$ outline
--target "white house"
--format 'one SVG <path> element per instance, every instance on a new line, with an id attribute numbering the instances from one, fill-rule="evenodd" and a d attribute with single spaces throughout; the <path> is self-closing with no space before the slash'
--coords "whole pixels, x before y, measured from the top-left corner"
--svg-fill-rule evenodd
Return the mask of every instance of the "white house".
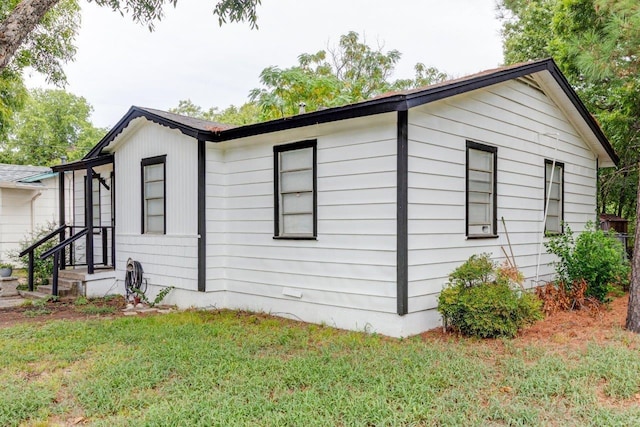
<path id="1" fill-rule="evenodd" d="M 596 179 L 598 167 L 612 167 L 619 161 L 609 142 L 552 60 L 548 59 L 488 71 L 420 89 L 386 95 L 362 102 L 243 127 L 232 127 L 134 106 L 83 160 L 53 168 L 74 176 L 77 189 L 87 188 L 86 197 L 79 192 L 74 199 L 77 219 L 93 236 L 97 228 L 114 227 L 112 235 L 98 239 L 106 246 L 87 258 L 92 273 L 92 258 L 114 266 L 114 276 L 87 286 L 88 294 L 124 290 L 125 266 L 129 258 L 140 262 L 153 293 L 169 285 L 176 286 L 165 301 L 182 306 L 250 309 L 342 328 L 373 331 L 394 336 L 407 336 L 438 326 L 437 297 L 451 271 L 473 254 L 488 252 L 498 261 L 511 249 L 530 286 L 535 276 L 548 277 L 553 273 L 550 254 L 538 255 L 545 224 L 548 232 L 562 232 L 562 220 L 578 231 L 596 216 Z M 545 195 L 551 196 L 545 216 Z"/>
<path id="2" fill-rule="evenodd" d="M 58 219 L 58 180 L 50 168 L 7 164 L 0 164 L 0 262 L 9 262 L 8 254 L 18 249 L 21 241 L 39 228 L 49 223 L 55 223 Z"/>

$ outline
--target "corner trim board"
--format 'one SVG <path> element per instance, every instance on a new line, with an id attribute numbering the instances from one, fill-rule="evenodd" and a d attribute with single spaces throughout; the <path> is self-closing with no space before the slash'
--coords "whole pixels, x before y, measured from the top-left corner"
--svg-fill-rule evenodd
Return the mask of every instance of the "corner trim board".
<path id="1" fill-rule="evenodd" d="M 198 210 L 197 214 L 198 232 L 199 237 L 198 242 L 198 292 L 206 292 L 206 142 L 202 139 L 198 139 L 198 197 Z"/>
<path id="2" fill-rule="evenodd" d="M 397 112 L 397 250 L 397 314 L 401 316 L 408 314 L 408 110 L 402 110 Z"/>

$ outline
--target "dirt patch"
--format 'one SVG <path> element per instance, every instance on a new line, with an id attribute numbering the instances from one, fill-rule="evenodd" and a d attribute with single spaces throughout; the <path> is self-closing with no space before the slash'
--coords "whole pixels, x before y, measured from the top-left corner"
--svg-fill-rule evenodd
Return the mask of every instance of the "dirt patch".
<path id="1" fill-rule="evenodd" d="M 514 345 L 525 346 L 530 344 L 553 347 L 578 348 L 591 341 L 605 343 L 614 339 L 617 333 L 624 329 L 627 311 L 628 294 L 614 299 L 607 305 L 599 308 L 587 307 L 580 310 L 564 312 L 557 312 L 523 330 L 513 341 Z M 63 319 L 78 320 L 123 317 L 126 304 L 124 297 L 116 297 L 109 299 L 90 300 L 88 305 L 76 305 L 74 299 L 63 299 L 56 302 L 50 301 L 40 306 L 22 306 L 0 309 L 0 328 L 27 322 L 42 322 Z M 425 340 L 456 339 L 456 335 L 444 332 L 441 327 L 421 334 Z M 101 313 L 96 313 L 102 307 L 113 307 L 112 311 L 105 310 Z M 98 308 L 95 310 L 85 310 L 89 304 Z M 138 315 L 152 314 L 143 312 Z M 494 340 L 498 345 L 501 340 Z"/>
<path id="2" fill-rule="evenodd" d="M 75 298 L 63 298 L 58 301 L 47 301 L 46 303 L 36 300 L 25 300 L 24 304 L 20 306 L 0 309 L 0 328 L 4 328 L 23 323 L 42 322 L 53 320 L 68 319 L 73 320 L 82 320 L 100 318 L 110 318 L 123 316 L 123 310 L 126 306 L 125 298 L 118 296 L 111 298 L 90 300 L 85 304 L 78 305 Z"/>
<path id="3" fill-rule="evenodd" d="M 618 332 L 624 329 L 627 314 L 628 294 L 623 296 L 615 298 L 609 304 L 599 307 L 587 306 L 580 310 L 557 312 L 548 316 L 544 319 L 522 330 L 513 341 L 514 345 L 524 346 L 532 344 L 543 346 L 573 348 L 579 348 L 584 346 L 589 342 L 597 341 L 603 343 L 613 340 Z M 444 332 L 442 327 L 422 333 L 423 338 L 427 340 L 450 339 L 455 339 L 457 335 Z"/>

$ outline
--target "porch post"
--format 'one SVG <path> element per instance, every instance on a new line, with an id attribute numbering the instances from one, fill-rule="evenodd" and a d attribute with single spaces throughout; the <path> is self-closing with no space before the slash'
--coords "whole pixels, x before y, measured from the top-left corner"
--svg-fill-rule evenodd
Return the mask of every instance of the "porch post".
<path id="1" fill-rule="evenodd" d="M 93 171 L 92 167 L 88 167 L 87 170 L 85 191 L 85 226 L 88 230 L 86 237 L 86 254 L 88 274 L 94 274 L 94 250 L 93 221 Z"/>
<path id="2" fill-rule="evenodd" d="M 61 170 L 58 173 L 58 185 L 59 191 L 58 195 L 59 211 L 59 227 L 66 224 L 65 196 L 65 172 Z M 66 248 L 62 248 L 61 253 L 60 268 L 65 270 L 66 266 Z M 60 243 L 66 239 L 66 229 L 62 229 L 60 236 Z"/>

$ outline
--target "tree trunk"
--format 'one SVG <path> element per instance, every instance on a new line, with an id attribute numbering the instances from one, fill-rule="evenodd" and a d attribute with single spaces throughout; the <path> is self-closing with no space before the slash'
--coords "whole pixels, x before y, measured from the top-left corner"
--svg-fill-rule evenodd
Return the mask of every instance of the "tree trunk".
<path id="1" fill-rule="evenodd" d="M 640 184 L 638 187 L 638 196 L 636 208 L 636 221 L 635 240 L 632 261 L 632 270 L 630 287 L 629 292 L 629 297 L 628 310 L 626 322 L 626 328 L 633 332 L 640 333 L 640 221 Z M 639 182 L 640 180 L 640 173 L 639 175 Z"/>
<path id="2" fill-rule="evenodd" d="M 3 22 L 0 25 L 0 70 L 5 68 L 22 44 L 48 11 L 57 4 L 61 0 L 22 0 Z"/>

